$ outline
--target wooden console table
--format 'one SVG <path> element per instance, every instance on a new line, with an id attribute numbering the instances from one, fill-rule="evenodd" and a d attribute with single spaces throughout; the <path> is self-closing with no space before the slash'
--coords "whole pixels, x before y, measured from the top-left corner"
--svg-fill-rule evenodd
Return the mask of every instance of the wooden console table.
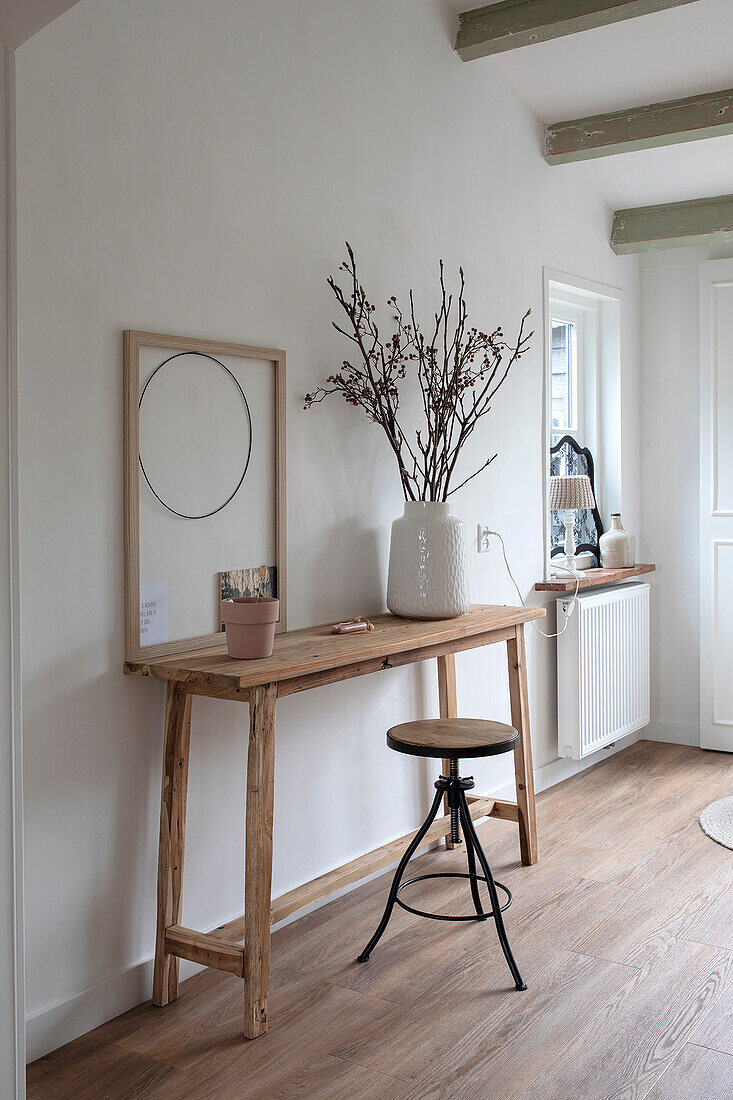
<path id="1" fill-rule="evenodd" d="M 277 635 L 273 657 L 249 661 L 229 660 L 224 647 L 187 652 L 149 662 L 127 662 L 124 672 L 167 680 L 157 897 L 157 923 L 153 1002 L 161 1007 L 176 999 L 178 991 L 178 958 L 184 958 L 235 974 L 244 979 L 244 1035 L 252 1039 L 266 1032 L 271 924 L 397 860 L 413 835 L 395 840 L 271 901 L 275 715 L 277 699 L 297 692 L 405 664 L 437 657 L 440 716 L 457 717 L 454 653 L 498 642 L 507 643 L 511 719 L 521 736 L 515 755 L 517 803 L 477 797 L 471 800 L 471 817 L 497 817 L 518 822 L 522 863 L 531 864 L 538 858 L 523 623 L 544 616 L 544 609 L 475 605 L 464 615 L 447 621 L 415 621 L 384 615 L 375 618 L 373 633 L 334 636 L 327 625 Z M 243 916 L 206 934 L 180 924 L 184 857 L 186 802 L 192 697 L 196 695 L 249 702 L 250 726 L 246 785 L 245 892 Z M 451 834 L 449 814 L 436 821 L 425 838 L 426 843 Z"/>

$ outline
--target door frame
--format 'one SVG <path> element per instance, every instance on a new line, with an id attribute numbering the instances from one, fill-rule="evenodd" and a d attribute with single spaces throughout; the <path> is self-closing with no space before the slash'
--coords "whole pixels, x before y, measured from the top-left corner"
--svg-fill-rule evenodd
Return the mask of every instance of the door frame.
<path id="1" fill-rule="evenodd" d="M 19 526 L 18 493 L 18 374 L 17 333 L 17 187 L 15 121 L 15 54 L 11 48 L 0 48 L 0 254 L 0 391 L 7 400 L 7 414 L 0 427 L 3 485 L 0 494 L 0 572 L 4 591 L 0 597 L 0 700 L 0 757 L 7 780 L 0 792 L 0 836 L 2 840 L 2 893 L 9 898 L 12 917 L 8 940 L 1 944 L 3 981 L 11 987 L 12 1017 L 12 1063 L 0 1067 L 0 1092 L 23 1100 L 26 1094 L 25 1079 L 26 1044 L 24 966 L 23 816 L 21 685 Z"/>
<path id="2" fill-rule="evenodd" d="M 714 291 L 716 287 L 733 287 L 733 258 L 702 261 L 699 266 L 700 365 L 700 461 L 699 484 L 700 578 L 700 745 L 705 749 L 733 752 L 733 715 L 729 718 L 721 717 L 718 708 L 718 644 L 719 610 L 716 596 L 718 585 L 719 551 L 722 546 L 733 546 L 733 505 L 723 508 L 718 507 L 717 400 L 718 384 L 716 358 L 717 336 L 715 329 L 716 313 Z"/>

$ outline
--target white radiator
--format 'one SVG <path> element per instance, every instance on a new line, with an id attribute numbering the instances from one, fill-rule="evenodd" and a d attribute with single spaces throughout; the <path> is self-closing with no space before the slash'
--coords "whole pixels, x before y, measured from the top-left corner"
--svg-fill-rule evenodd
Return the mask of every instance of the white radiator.
<path id="1" fill-rule="evenodd" d="M 580 594 L 565 631 L 558 639 L 558 748 L 560 757 L 583 758 L 624 736 L 648 724 L 650 719 L 649 584 L 633 584 L 609 590 Z M 570 596 L 557 600 L 557 623 L 560 630 L 564 621 L 564 609 L 571 603 Z"/>

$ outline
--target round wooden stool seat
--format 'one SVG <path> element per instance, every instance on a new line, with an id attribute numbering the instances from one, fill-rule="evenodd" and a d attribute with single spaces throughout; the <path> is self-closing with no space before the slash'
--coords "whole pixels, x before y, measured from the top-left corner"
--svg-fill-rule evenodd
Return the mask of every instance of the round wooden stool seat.
<path id="1" fill-rule="evenodd" d="M 493 720 L 455 718 L 451 719 L 431 719 L 404 723 L 391 728 L 387 734 L 387 742 L 390 748 L 409 755 L 446 759 L 474 758 L 496 755 L 513 750 L 519 744 L 519 733 L 514 727 Z"/>

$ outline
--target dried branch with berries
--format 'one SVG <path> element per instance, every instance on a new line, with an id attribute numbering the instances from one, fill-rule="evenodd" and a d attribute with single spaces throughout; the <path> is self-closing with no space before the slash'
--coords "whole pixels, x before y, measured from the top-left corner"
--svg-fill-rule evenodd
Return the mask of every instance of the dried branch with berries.
<path id="1" fill-rule="evenodd" d="M 333 321 L 334 328 L 354 345 L 354 353 L 321 387 L 304 397 L 306 410 L 332 394 L 340 394 L 345 402 L 364 411 L 369 419 L 382 427 L 396 460 L 406 500 L 443 501 L 491 465 L 497 454 L 486 459 L 479 467 L 455 485 L 460 457 L 480 420 L 490 411 L 492 401 L 514 365 L 527 352 L 532 333 L 524 334 L 530 310 L 523 316 L 515 342 L 508 344 L 500 327 L 489 334 L 468 326 L 464 273 L 460 268 L 458 298 L 446 291 L 443 261 L 440 262 L 440 305 L 427 336 L 416 319 L 413 291 L 409 293 L 409 308 L 404 314 L 395 296 L 387 300 L 396 326 L 393 335 L 383 341 L 374 316 L 375 310 L 359 281 L 354 253 L 347 241 L 348 258 L 338 269 L 349 277 L 345 291 L 332 276 L 327 281 L 348 320 L 345 328 Z M 400 420 L 401 383 L 416 379 L 421 401 L 421 428 L 411 433 Z"/>

